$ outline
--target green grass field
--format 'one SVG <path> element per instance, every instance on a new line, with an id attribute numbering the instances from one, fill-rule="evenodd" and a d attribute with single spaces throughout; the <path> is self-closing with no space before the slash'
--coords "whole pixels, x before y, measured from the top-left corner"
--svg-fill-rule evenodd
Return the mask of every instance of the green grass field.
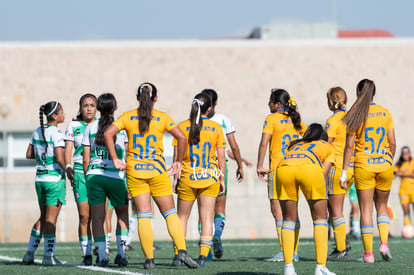
<path id="1" fill-rule="evenodd" d="M 115 274 L 135 274 L 139 273 L 150 274 L 181 274 L 185 273 L 204 274 L 283 274 L 283 263 L 267 263 L 262 260 L 274 255 L 279 250 L 275 240 L 267 239 L 260 239 L 256 240 L 224 240 L 224 255 L 222 259 L 208 262 L 206 267 L 198 270 L 191 270 L 185 267 L 174 267 L 170 266 L 172 259 L 172 245 L 170 241 L 158 241 L 154 243 L 163 249 L 154 252 L 156 269 L 149 271 L 142 269 L 144 259 L 138 243 L 132 243 L 137 251 L 126 252 L 129 263 L 127 268 L 119 268 L 113 264 L 113 257 L 108 268 L 86 267 L 76 266 L 82 261 L 79 245 L 75 243 L 58 243 L 56 249 L 56 256 L 59 260 L 67 262 L 66 266 L 45 267 L 40 264 L 43 253 L 43 242 L 36 253 L 36 264 L 28 266 L 22 264 L 21 260 L 27 248 L 27 244 L 0 244 L 0 274 L 61 274 L 65 273 L 76 274 L 96 274 L 104 272 Z M 379 244 L 378 238 L 374 238 L 374 249 L 376 264 L 363 264 L 356 261 L 363 252 L 362 243 L 358 241 L 351 241 L 352 248 L 347 261 L 337 262 L 328 262 L 327 266 L 330 270 L 339 274 L 414 274 L 414 240 L 407 240 L 397 237 L 388 240 L 393 257 L 392 262 L 383 262 L 377 251 Z M 299 247 L 299 255 L 305 259 L 294 264 L 297 274 L 313 274 L 315 266 L 315 255 L 313 241 L 309 239 L 301 239 Z M 198 257 L 198 246 L 196 241 L 190 241 L 188 245 L 188 251 L 194 258 Z M 332 241 L 330 241 L 329 253 L 332 247 Z M 115 244 L 112 244 L 113 250 L 115 250 Z"/>

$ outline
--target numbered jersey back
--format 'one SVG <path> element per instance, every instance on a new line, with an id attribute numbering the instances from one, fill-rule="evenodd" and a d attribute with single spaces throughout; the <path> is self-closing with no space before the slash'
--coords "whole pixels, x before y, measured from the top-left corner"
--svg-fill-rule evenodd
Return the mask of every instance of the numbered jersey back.
<path id="1" fill-rule="evenodd" d="M 284 157 L 291 142 L 299 138 L 303 135 L 306 130 L 306 127 L 303 122 L 301 122 L 302 128 L 299 132 L 294 127 L 291 119 L 286 112 L 282 111 L 277 112 L 267 116 L 263 128 L 263 133 L 267 133 L 272 135 L 270 142 L 269 153 L 270 162 L 269 166 L 271 170 L 275 170 L 280 162 Z"/>
<path id="2" fill-rule="evenodd" d="M 283 160 L 279 164 L 279 166 L 293 166 L 309 164 L 315 164 L 323 168 L 323 163 L 328 162 L 335 163 L 335 152 L 333 146 L 327 142 L 322 140 L 318 140 L 307 143 L 300 142 L 291 147 L 287 152 Z"/>
<path id="3" fill-rule="evenodd" d="M 387 133 L 389 129 L 394 129 L 393 120 L 388 110 L 383 107 L 376 104 L 372 103 L 369 109 L 369 111 L 365 126 L 365 129 L 361 129 L 357 131 L 356 136 L 355 163 L 355 167 L 360 167 L 372 172 L 381 172 L 393 165 L 393 162 L 388 142 Z"/>

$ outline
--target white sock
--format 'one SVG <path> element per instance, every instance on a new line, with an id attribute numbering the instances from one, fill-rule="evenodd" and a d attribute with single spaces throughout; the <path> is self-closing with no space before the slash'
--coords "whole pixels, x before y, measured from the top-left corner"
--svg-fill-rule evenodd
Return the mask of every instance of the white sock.
<path id="1" fill-rule="evenodd" d="M 54 235 L 45 235 L 44 238 L 44 256 L 50 256 L 50 257 L 54 255 L 55 248 L 56 242 L 56 236 Z"/>
<path id="2" fill-rule="evenodd" d="M 118 255 L 119 255 L 123 258 L 125 257 L 125 253 L 126 240 L 128 236 L 126 235 L 116 235 L 117 245 L 117 251 Z"/>
<path id="3" fill-rule="evenodd" d="M 106 250 L 109 250 L 111 241 L 112 234 L 110 231 L 107 235 L 106 242 Z"/>
<path id="4" fill-rule="evenodd" d="M 126 245 L 130 245 L 132 241 L 133 236 L 134 236 L 137 225 L 137 217 L 135 216 L 131 216 L 129 219 L 129 230 L 128 235 L 126 241 Z"/>

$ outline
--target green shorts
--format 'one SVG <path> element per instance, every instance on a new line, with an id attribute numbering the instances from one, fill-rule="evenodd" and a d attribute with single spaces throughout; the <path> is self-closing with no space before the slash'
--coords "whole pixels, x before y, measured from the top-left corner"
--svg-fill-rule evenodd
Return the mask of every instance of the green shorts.
<path id="1" fill-rule="evenodd" d="M 223 196 L 227 195 L 227 191 L 228 179 L 228 169 L 227 162 L 226 160 L 225 170 L 224 177 L 225 189 L 223 193 L 217 196 Z"/>
<path id="2" fill-rule="evenodd" d="M 66 203 L 65 197 L 66 193 L 66 179 L 62 179 L 57 182 L 35 182 L 36 194 L 37 192 L 39 206 L 51 205 L 58 206 L 61 202 L 64 206 Z"/>
<path id="3" fill-rule="evenodd" d="M 95 205 L 107 202 L 106 201 L 107 196 L 114 207 L 125 205 L 127 204 L 127 191 L 126 184 L 124 180 L 116 179 L 100 175 L 88 175 L 86 178 L 86 184 L 88 197 L 88 201 L 89 205 Z"/>
<path id="4" fill-rule="evenodd" d="M 74 198 L 77 203 L 88 201 L 87 191 L 86 184 L 86 180 L 83 172 L 75 172 L 74 175 L 74 180 L 72 186 L 73 188 Z"/>
<path id="5" fill-rule="evenodd" d="M 349 189 L 349 197 L 351 205 L 353 203 L 358 203 L 358 199 L 356 190 L 355 185 L 354 183 Z"/>

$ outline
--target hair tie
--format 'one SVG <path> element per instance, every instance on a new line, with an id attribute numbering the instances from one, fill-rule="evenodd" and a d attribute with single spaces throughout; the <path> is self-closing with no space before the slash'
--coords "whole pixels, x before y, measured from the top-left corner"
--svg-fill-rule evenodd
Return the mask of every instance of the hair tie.
<path id="1" fill-rule="evenodd" d="M 46 117 L 48 117 L 52 115 L 52 113 L 53 115 L 56 110 L 59 104 L 56 100 L 55 102 L 55 106 L 54 107 L 49 114 L 46 115 Z"/>
<path id="2" fill-rule="evenodd" d="M 336 102 L 334 105 L 334 109 L 339 109 L 339 102 Z"/>
<path id="3" fill-rule="evenodd" d="M 193 98 L 192 103 L 193 104 L 197 104 L 199 108 L 198 109 L 196 120 L 196 124 L 198 124 L 200 119 L 201 110 L 201 106 L 205 103 L 199 99 L 195 98 Z"/>
<path id="4" fill-rule="evenodd" d="M 292 97 L 290 97 L 290 100 L 289 98 L 288 103 L 294 107 L 298 106 L 297 105 L 297 104 L 294 98 Z"/>
<path id="5" fill-rule="evenodd" d="M 146 83 L 144 84 L 142 84 L 139 89 L 139 94 L 142 94 L 143 90 L 144 87 L 148 87 L 149 91 L 149 94 L 152 99 L 152 89 L 151 85 L 150 85 Z"/>

